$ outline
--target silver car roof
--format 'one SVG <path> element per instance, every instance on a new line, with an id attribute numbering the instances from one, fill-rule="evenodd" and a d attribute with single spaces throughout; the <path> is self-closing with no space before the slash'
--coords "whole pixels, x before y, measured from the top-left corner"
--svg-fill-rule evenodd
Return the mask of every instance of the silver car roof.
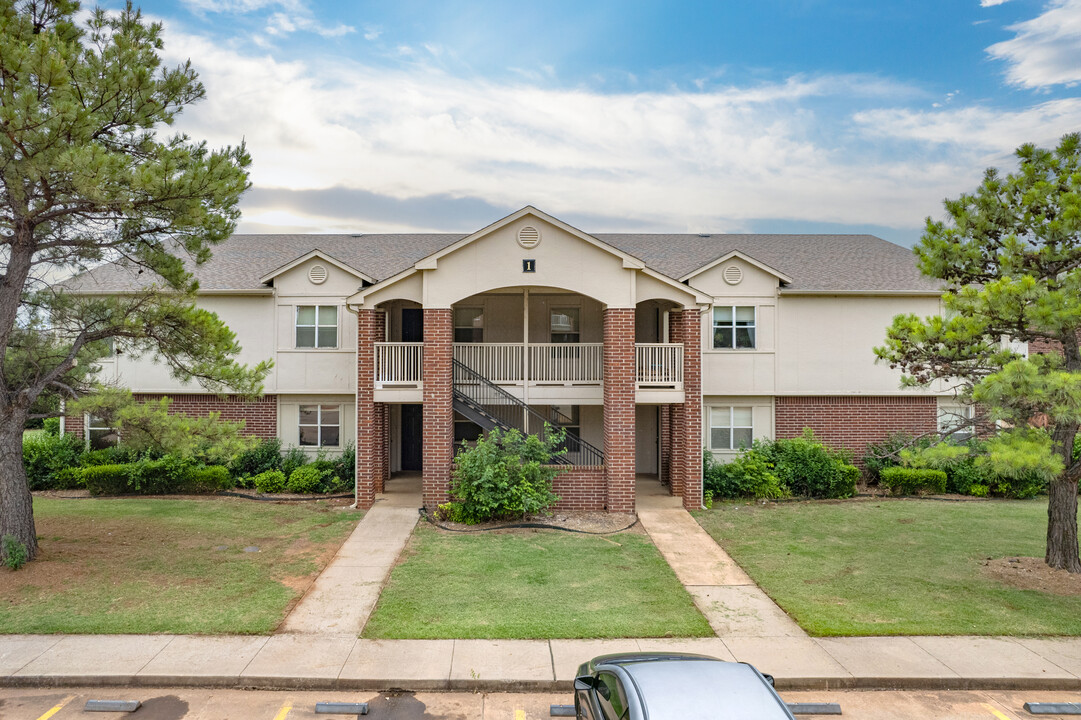
<path id="1" fill-rule="evenodd" d="M 782 701 L 758 673 L 750 665 L 714 660 L 688 660 L 629 663 L 622 666 L 637 686 L 649 720 L 695 720 L 699 719 L 766 720 L 791 720 L 792 716 Z"/>

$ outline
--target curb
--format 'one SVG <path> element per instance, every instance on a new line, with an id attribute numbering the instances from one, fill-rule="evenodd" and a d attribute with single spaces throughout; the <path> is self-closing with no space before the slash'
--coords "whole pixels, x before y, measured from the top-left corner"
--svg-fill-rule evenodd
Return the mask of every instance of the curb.
<path id="1" fill-rule="evenodd" d="M 275 690 L 298 691 L 306 690 L 455 692 L 522 693 L 544 692 L 573 693 L 572 683 L 568 680 L 454 679 L 381 679 L 314 677 L 266 677 L 151 675 L 115 675 L 31 676 L 0 676 L 0 687 L 173 687 L 252 690 Z M 777 691 L 836 690 L 1011 691 L 1081 691 L 1081 679 L 1024 677 L 1016 678 L 898 678 L 850 677 L 775 677 Z"/>

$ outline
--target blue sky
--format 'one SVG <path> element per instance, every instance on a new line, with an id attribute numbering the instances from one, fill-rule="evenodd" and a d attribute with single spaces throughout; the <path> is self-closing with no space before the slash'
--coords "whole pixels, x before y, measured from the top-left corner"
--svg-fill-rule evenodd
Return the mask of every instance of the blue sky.
<path id="1" fill-rule="evenodd" d="M 1081 0 L 957 0 L 878 2 L 847 0 L 759 0 L 755 2 L 474 2 L 317 3 L 300 0 L 180 0 L 142 3 L 143 12 L 165 23 L 168 62 L 190 58 L 207 87 L 208 99 L 186 111 L 177 126 L 218 146 L 245 139 L 253 156 L 253 189 L 245 199 L 241 231 L 320 232 L 471 231 L 530 203 L 588 231 L 871 232 L 904 245 L 916 241 L 925 216 L 941 216 L 941 200 L 975 187 L 985 166 L 1011 166 L 1010 152 L 1023 141 L 1051 145 L 1064 133 L 1081 129 Z"/>

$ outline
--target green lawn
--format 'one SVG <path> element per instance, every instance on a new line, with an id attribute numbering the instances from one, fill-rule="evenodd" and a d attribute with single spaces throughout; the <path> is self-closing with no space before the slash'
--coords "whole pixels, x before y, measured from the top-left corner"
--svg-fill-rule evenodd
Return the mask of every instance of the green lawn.
<path id="1" fill-rule="evenodd" d="M 269 633 L 281 622 L 287 609 L 314 575 L 321 570 L 362 515 L 333 507 L 324 502 L 277 504 L 222 498 L 190 500 L 133 499 L 56 500 L 38 497 L 34 502 L 41 556 L 17 572 L 0 568 L 0 633 Z M 244 552 L 245 547 L 259 547 L 259 552 Z"/>
<path id="2" fill-rule="evenodd" d="M 1081 597 L 1012 588 L 987 576 L 981 564 L 991 558 L 1044 556 L 1046 498 L 1028 501 L 944 502 L 912 500 L 852 501 L 837 503 L 787 503 L 765 506 L 726 504 L 695 514 L 701 524 L 781 607 L 811 634 L 824 636 L 973 634 L 978 635 L 1081 635 Z"/>
<path id="3" fill-rule="evenodd" d="M 624 533 L 611 536 L 594 536 L 551 531 L 508 533 L 453 534 L 420 525 L 405 550 L 405 561 L 396 567 L 362 636 L 372 638 L 587 638 L 712 636 L 713 632 L 658 551 L 644 534 Z"/>

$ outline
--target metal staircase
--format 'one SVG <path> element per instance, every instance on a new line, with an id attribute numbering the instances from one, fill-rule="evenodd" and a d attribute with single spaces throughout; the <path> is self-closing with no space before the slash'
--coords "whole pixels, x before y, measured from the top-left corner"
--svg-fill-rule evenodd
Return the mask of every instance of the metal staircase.
<path id="1" fill-rule="evenodd" d="M 546 417 L 458 360 L 453 360 L 453 406 L 454 410 L 487 431 L 497 427 L 503 430 L 515 429 L 527 434 L 531 431 L 529 425 L 537 424 L 540 428 L 539 434 L 543 437 L 549 428 L 569 424 L 570 418 L 549 407 L 549 416 Z M 576 436 L 568 433 L 563 444 L 568 452 L 552 458 L 553 464 L 584 466 L 595 466 L 604 464 L 604 456 L 601 450 Z"/>

